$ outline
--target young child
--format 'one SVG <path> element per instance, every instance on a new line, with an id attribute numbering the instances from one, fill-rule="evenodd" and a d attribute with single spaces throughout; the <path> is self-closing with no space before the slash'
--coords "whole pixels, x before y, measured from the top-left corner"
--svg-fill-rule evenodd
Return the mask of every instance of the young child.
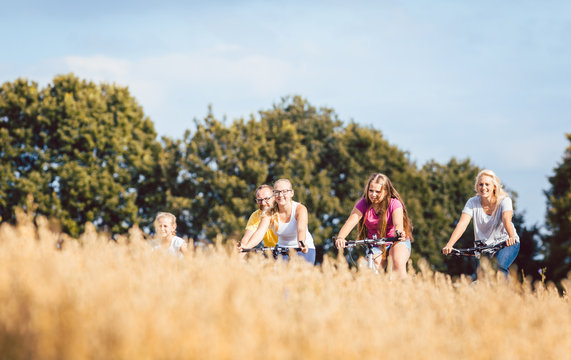
<path id="1" fill-rule="evenodd" d="M 156 238 L 152 245 L 154 249 L 162 249 L 166 250 L 170 253 L 181 256 L 187 252 L 187 245 L 184 240 L 176 235 L 176 218 L 173 214 L 166 212 L 159 212 L 156 217 L 154 223 L 156 234 Z"/>

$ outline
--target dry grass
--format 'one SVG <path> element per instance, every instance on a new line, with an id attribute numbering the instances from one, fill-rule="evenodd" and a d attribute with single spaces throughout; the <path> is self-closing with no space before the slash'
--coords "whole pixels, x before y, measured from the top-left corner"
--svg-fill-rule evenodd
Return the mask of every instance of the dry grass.
<path id="1" fill-rule="evenodd" d="M 288 264 L 258 258 L 244 261 L 223 246 L 193 250 L 184 260 L 151 251 L 140 232 L 134 229 L 129 236 L 114 243 L 90 229 L 77 240 L 66 239 L 61 250 L 56 249 L 57 238 L 40 219 L 38 228 L 29 223 L 14 227 L 4 224 L 0 228 L 0 358 L 5 359 L 319 359 L 385 358 L 396 359 L 565 359 L 571 354 L 571 307 L 567 296 L 560 296 L 554 287 L 538 284 L 534 291 L 529 283 L 506 282 L 487 270 L 477 285 L 471 285 L 465 278 L 453 283 L 448 276 L 430 271 L 427 266 L 404 282 L 392 281 L 386 276 L 348 269 L 346 263 L 327 258 L 321 267 L 312 267 L 296 259 Z"/>

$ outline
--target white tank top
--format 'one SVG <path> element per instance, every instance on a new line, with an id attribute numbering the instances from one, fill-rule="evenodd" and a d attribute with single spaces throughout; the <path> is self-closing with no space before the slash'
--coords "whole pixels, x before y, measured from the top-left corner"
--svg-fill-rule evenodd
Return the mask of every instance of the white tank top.
<path id="1" fill-rule="evenodd" d="M 278 228 L 275 232 L 278 236 L 278 246 L 287 247 L 299 247 L 297 240 L 297 220 L 295 219 L 296 209 L 299 204 L 298 202 L 292 201 L 292 209 L 291 216 L 289 222 L 285 223 L 279 222 Z M 313 249 L 315 248 L 312 236 L 307 228 L 306 230 L 306 235 L 305 244 L 308 248 Z"/>

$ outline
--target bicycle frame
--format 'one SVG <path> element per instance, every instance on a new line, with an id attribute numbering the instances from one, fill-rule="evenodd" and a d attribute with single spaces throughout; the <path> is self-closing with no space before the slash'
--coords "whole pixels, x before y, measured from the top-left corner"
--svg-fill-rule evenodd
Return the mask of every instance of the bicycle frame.
<path id="1" fill-rule="evenodd" d="M 384 245 L 391 245 L 399 241 L 398 232 L 396 237 L 390 237 L 378 239 L 374 237 L 373 239 L 353 240 L 346 241 L 345 247 L 350 249 L 358 246 L 365 246 L 367 250 L 366 251 L 367 267 L 375 271 L 376 274 L 378 274 L 378 269 L 374 262 L 374 258 L 373 247 L 380 247 Z"/>

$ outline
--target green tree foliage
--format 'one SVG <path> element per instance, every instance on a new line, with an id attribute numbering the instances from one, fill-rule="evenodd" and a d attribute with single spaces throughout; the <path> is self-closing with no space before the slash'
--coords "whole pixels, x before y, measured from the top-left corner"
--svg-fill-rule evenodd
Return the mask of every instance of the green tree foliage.
<path id="1" fill-rule="evenodd" d="M 548 201 L 546 224 L 550 234 L 543 239 L 546 247 L 546 255 L 545 264 L 548 276 L 555 281 L 565 278 L 571 269 L 571 144 L 565 151 L 562 162 L 554 169 L 555 174 L 548 179 L 552 187 L 545 192 Z M 571 134 L 566 134 L 567 139 L 571 142 Z"/>
<path id="2" fill-rule="evenodd" d="M 427 184 L 428 190 L 414 194 L 421 199 L 423 207 L 421 216 L 415 220 L 418 225 L 419 234 L 428 240 L 417 243 L 415 249 L 419 256 L 427 259 L 434 269 L 442 271 L 446 269 L 452 274 L 470 273 L 473 269 L 473 263 L 467 259 L 461 259 L 441 256 L 441 249 L 447 242 L 461 216 L 461 212 L 468 199 L 474 195 L 474 180 L 481 169 L 473 164 L 469 160 L 459 161 L 453 158 L 447 163 L 443 165 L 433 161 L 427 162 L 422 168 L 422 173 Z M 458 242 L 458 247 L 468 247 L 473 245 L 474 235 L 471 223 Z"/>
<path id="3" fill-rule="evenodd" d="M 153 181 L 156 160 L 161 150 L 152 122 L 144 116 L 141 108 L 130 95 L 127 88 L 104 84 L 98 85 L 81 80 L 71 74 L 54 78 L 53 83 L 40 90 L 37 83 L 21 79 L 3 84 L 0 93 L 0 152 L 2 159 L 0 166 L 0 187 L 1 215 L 4 220 L 14 221 L 14 208 L 25 204 L 27 194 L 32 194 L 38 206 L 37 211 L 42 214 L 59 218 L 65 231 L 77 236 L 87 221 L 114 232 L 123 231 L 146 216 L 153 206 L 137 189 Z"/>

